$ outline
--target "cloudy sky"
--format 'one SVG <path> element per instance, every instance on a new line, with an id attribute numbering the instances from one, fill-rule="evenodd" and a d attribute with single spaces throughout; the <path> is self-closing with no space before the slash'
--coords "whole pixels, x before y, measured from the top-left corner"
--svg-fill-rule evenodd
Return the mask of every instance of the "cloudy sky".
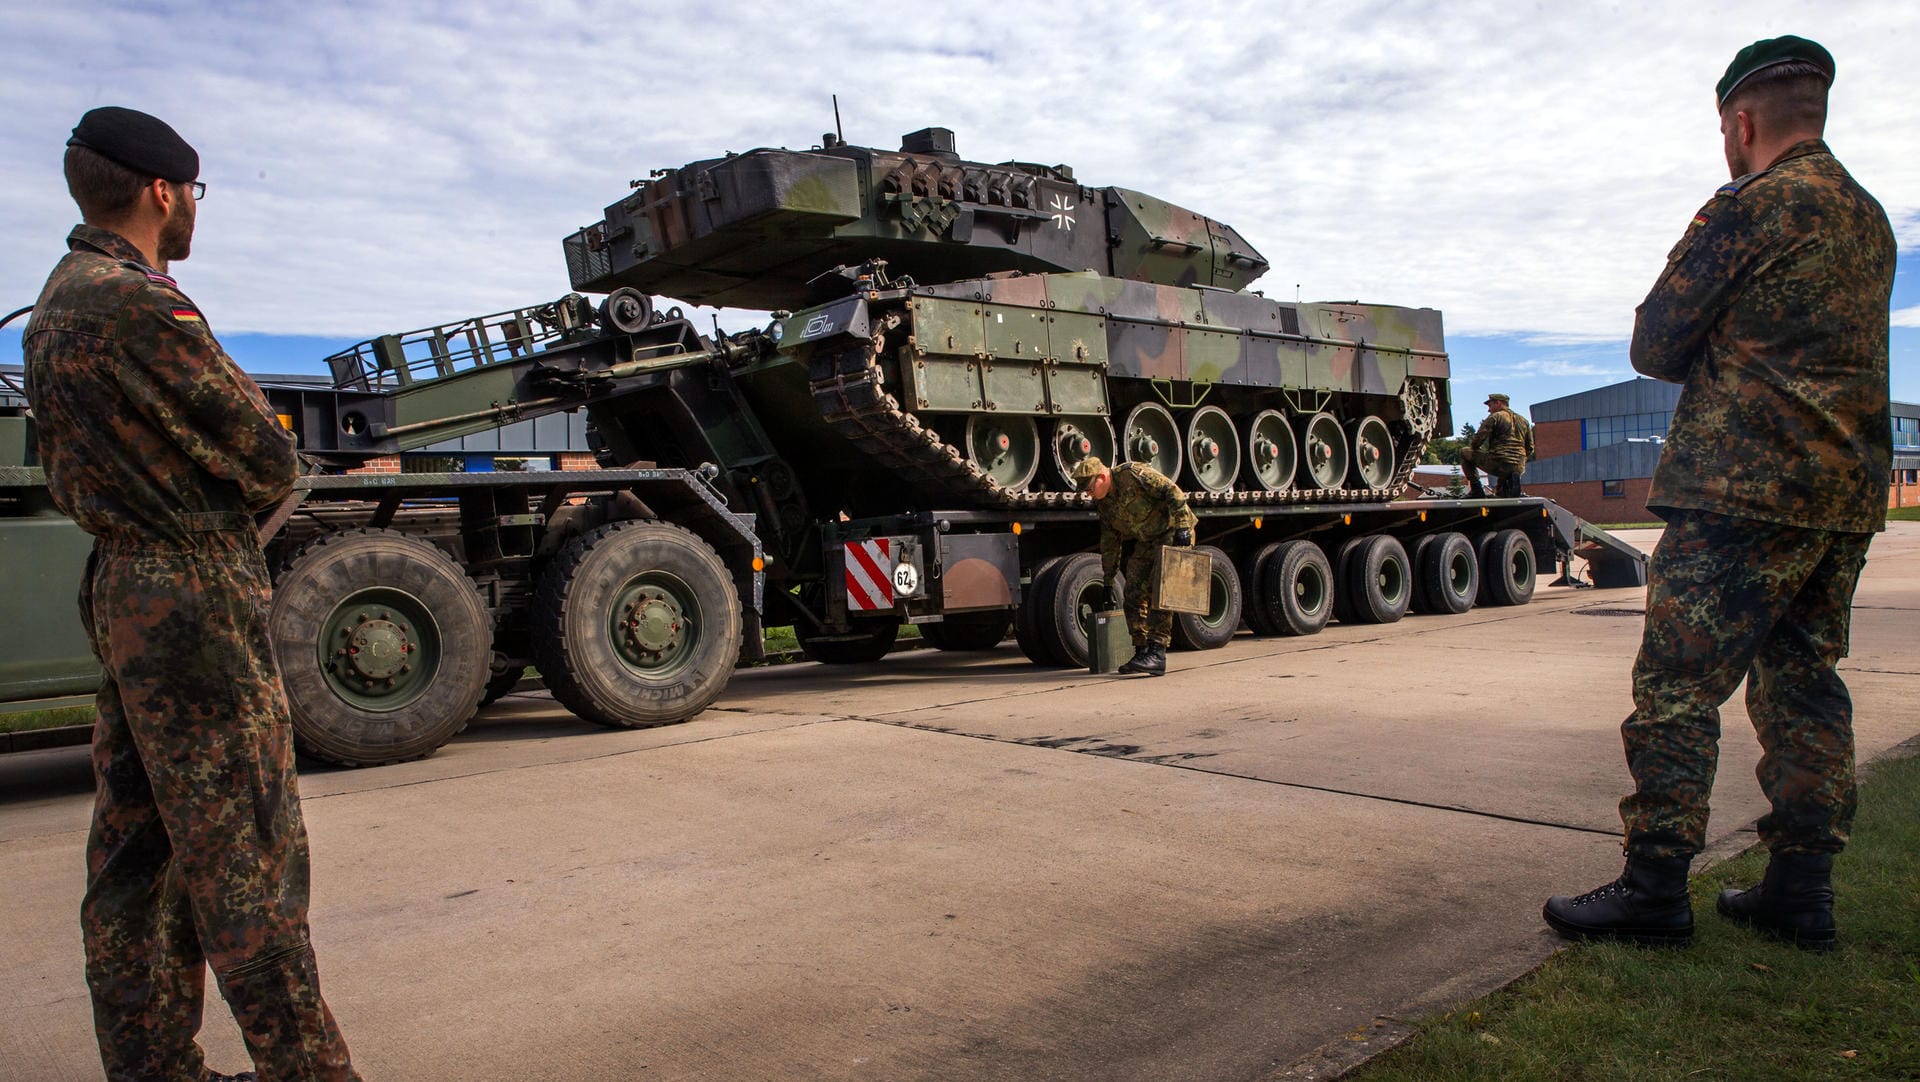
<path id="1" fill-rule="evenodd" d="M 1625 378 L 1632 314 L 1694 210 L 1726 179 L 1711 89 L 1736 49 L 1757 38 L 1795 32 L 1823 42 L 1838 58 L 1828 142 L 1892 217 L 1903 259 L 1894 299 L 1893 395 L 1920 401 L 1920 164 L 1912 129 L 1917 21 L 1895 3 L 1164 3 L 881 6 L 791 3 L 248 3 L 31 5 L 9 0 L 0 9 L 0 312 L 31 303 L 76 217 L 60 176 L 61 145 L 82 111 L 106 103 L 133 106 L 167 118 L 200 152 L 207 185 L 192 259 L 173 268 L 238 359 L 253 371 L 319 371 L 318 358 L 349 341 L 554 298 L 568 289 L 560 242 L 651 169 L 756 146 L 809 147 L 832 125 L 830 95 L 838 93 L 848 140 L 882 146 L 928 124 L 954 128 L 965 158 L 1068 163 L 1083 183 L 1139 188 L 1235 225 L 1274 265 L 1257 287 L 1273 295 L 1439 307 L 1445 314 L 1459 402 L 1508 389 L 1520 406 Z M 0 361 L 18 361 L 18 323 L 0 333 Z M 750 313 L 725 313 L 728 330 L 758 322 Z"/>

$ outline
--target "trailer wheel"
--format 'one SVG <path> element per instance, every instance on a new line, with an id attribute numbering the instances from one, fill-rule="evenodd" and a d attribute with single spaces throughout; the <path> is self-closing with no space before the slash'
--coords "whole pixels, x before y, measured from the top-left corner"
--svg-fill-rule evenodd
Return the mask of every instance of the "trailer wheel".
<path id="1" fill-rule="evenodd" d="M 1050 577 L 1050 587 L 1041 599 L 1046 604 L 1036 616 L 1041 640 L 1062 667 L 1087 668 L 1090 657 L 1090 637 L 1093 615 L 1100 608 L 1102 597 L 1100 556 L 1088 553 L 1077 553 L 1065 558 Z"/>
<path id="2" fill-rule="evenodd" d="M 473 582 L 448 556 L 430 542 L 385 529 L 351 529 L 321 535 L 298 550 L 278 574 L 268 625 L 288 698 L 297 745 L 306 755 L 343 766 L 370 766 L 425 757 L 463 729 L 476 710 L 490 676 L 492 626 Z"/>
<path id="3" fill-rule="evenodd" d="M 1344 625 L 1360 622 L 1353 606 L 1352 567 L 1357 553 L 1367 540 L 1366 535 L 1347 539 L 1329 555 L 1329 562 L 1333 572 L 1333 596 L 1332 617 Z"/>
<path id="4" fill-rule="evenodd" d="M 730 573 L 714 550 L 687 529 L 659 521 L 623 520 L 598 527 L 569 542 L 542 575 L 529 617 L 535 661 L 555 699 L 573 713 L 596 724 L 626 728 L 684 721 L 704 710 L 724 688 L 737 661 L 741 632 L 741 611 Z"/>
<path id="5" fill-rule="evenodd" d="M 1522 531 L 1509 529 L 1495 532 L 1481 551 L 1481 573 L 1483 577 L 1485 596 L 1493 605 L 1514 606 L 1528 604 L 1534 591 L 1536 575 L 1535 554 L 1530 540 Z"/>
<path id="6" fill-rule="evenodd" d="M 1462 533 L 1448 532 L 1423 539 L 1417 564 L 1419 584 L 1417 595 L 1422 600 L 1421 611 L 1444 614 L 1462 614 L 1472 609 L 1479 589 L 1479 562 L 1474 546 Z"/>
<path id="7" fill-rule="evenodd" d="M 1265 601 L 1262 584 L 1266 565 L 1275 555 L 1284 549 L 1285 543 L 1273 542 L 1248 551 L 1238 568 L 1243 591 L 1242 611 L 1245 623 L 1257 636 L 1270 636 L 1280 633 L 1278 622 Z"/>
<path id="8" fill-rule="evenodd" d="M 966 613 L 946 617 L 942 622 L 919 625 L 922 638 L 937 650 L 959 652 L 993 650 L 1007 637 L 1011 622 L 1009 613 L 1002 610 L 982 613 Z"/>
<path id="9" fill-rule="evenodd" d="M 1295 540 L 1279 544 L 1277 551 L 1263 563 L 1260 587 L 1261 602 L 1277 633 L 1292 636 L 1312 635 L 1322 630 L 1332 615 L 1335 591 L 1333 572 L 1325 553 L 1312 541 Z"/>
<path id="10" fill-rule="evenodd" d="M 1233 639 L 1240 625 L 1243 611 L 1243 594 L 1240 578 L 1234 565 L 1225 552 L 1214 546 L 1197 546 L 1194 551 L 1209 556 L 1211 573 L 1210 582 L 1209 611 L 1205 614 L 1178 613 L 1174 616 L 1171 635 L 1173 648 L 1183 650 L 1208 650 L 1223 647 Z"/>
<path id="11" fill-rule="evenodd" d="M 1052 654 L 1041 631 L 1042 617 L 1051 610 L 1046 607 L 1046 594 L 1064 558 L 1052 557 L 1043 561 L 1033 569 L 1014 620 L 1015 637 L 1024 655 L 1034 664 L 1047 667 L 1060 667 L 1066 664 Z"/>
<path id="12" fill-rule="evenodd" d="M 1342 583 L 1349 598 L 1349 608 L 1358 623 L 1377 624 L 1393 623 L 1404 617 L 1412 599 L 1414 580 L 1406 552 L 1399 540 L 1391 535 L 1380 534 L 1368 537 L 1351 553 L 1346 580 Z"/>

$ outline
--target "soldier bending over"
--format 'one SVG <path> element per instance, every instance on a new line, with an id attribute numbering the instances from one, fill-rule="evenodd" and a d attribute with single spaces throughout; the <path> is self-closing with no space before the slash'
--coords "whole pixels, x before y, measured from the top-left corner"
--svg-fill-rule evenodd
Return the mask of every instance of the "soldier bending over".
<path id="1" fill-rule="evenodd" d="M 1150 608 L 1152 586 L 1157 573 L 1162 545 L 1191 545 L 1197 520 L 1181 488 L 1146 464 L 1129 462 L 1109 469 L 1098 457 L 1088 456 L 1075 465 L 1071 475 L 1082 491 L 1092 495 L 1101 525 L 1100 540 L 1103 579 L 1110 598 L 1116 573 L 1125 575 L 1125 615 L 1136 654 L 1118 671 L 1159 676 L 1166 672 L 1166 649 L 1170 645 L 1172 617 L 1167 611 Z"/>

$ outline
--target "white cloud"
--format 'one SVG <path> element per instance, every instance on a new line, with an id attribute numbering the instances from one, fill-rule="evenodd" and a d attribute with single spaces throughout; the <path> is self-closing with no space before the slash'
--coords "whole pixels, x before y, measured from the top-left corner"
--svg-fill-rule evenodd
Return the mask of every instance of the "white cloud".
<path id="1" fill-rule="evenodd" d="M 1898 327 L 1920 327 L 1920 306 L 1913 306 L 1891 312 L 1891 325 Z"/>
<path id="2" fill-rule="evenodd" d="M 650 170 L 760 145 L 810 146 L 832 123 L 829 95 L 838 91 L 850 139 L 882 146 L 926 124 L 953 127 L 966 157 L 1071 163 L 1084 183 L 1148 190 L 1235 225 L 1275 266 L 1260 286 L 1277 296 L 1346 297 L 1442 308 L 1452 334 L 1515 334 L 1538 346 L 1625 340 L 1638 302 L 1687 219 L 1724 178 L 1710 89 L 1734 51 L 1756 37 L 1802 31 L 1839 57 L 1829 142 L 1895 218 L 1903 245 L 1920 245 L 1920 157 L 1910 151 L 1906 61 L 1917 31 L 1898 5 L 1834 2 L 1813 17 L 1787 1 L 1604 9 L 1510 3 L 1305 5 L 1131 3 L 970 13 L 962 29 L 906 35 L 866 5 L 799 6 L 722 0 L 702 5 L 419 3 L 386 8 L 329 2 L 250 8 L 93 4 L 76 14 L 47 5 L 12 13 L 0 57 L 0 173 L 0 309 L 32 300 L 74 215 L 59 177 L 59 148 L 71 124 L 94 104 L 133 104 L 168 118 L 200 149 L 211 189 L 183 282 L 222 330 L 364 336 L 550 298 L 567 289 L 559 242 Z"/>

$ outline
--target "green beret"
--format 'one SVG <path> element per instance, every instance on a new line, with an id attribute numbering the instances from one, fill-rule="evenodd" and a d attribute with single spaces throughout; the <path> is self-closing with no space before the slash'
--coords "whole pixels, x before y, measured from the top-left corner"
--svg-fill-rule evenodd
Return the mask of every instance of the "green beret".
<path id="1" fill-rule="evenodd" d="M 1077 485 L 1083 486 L 1088 481 L 1097 476 L 1106 466 L 1100 458 L 1093 455 L 1087 455 L 1074 465 L 1071 471 L 1071 476 Z"/>
<path id="2" fill-rule="evenodd" d="M 1783 63 L 1802 62 L 1811 64 L 1823 71 L 1830 85 L 1835 75 L 1836 67 L 1834 59 L 1826 49 L 1813 41 L 1796 36 L 1790 35 L 1757 41 L 1739 51 L 1716 86 L 1717 104 L 1723 107 L 1730 94 L 1751 76 L 1763 70 Z"/>
<path id="3" fill-rule="evenodd" d="M 89 149 L 137 173 L 179 183 L 191 182 L 199 176 L 198 154 L 166 123 L 146 113 L 120 107 L 102 107 L 88 111 L 73 130 L 67 145 Z"/>
<path id="4" fill-rule="evenodd" d="M 1487 397 L 1486 404 L 1490 404 L 1497 402 L 1503 405 L 1510 405 L 1510 396 L 1504 393 L 1492 393 Z"/>

